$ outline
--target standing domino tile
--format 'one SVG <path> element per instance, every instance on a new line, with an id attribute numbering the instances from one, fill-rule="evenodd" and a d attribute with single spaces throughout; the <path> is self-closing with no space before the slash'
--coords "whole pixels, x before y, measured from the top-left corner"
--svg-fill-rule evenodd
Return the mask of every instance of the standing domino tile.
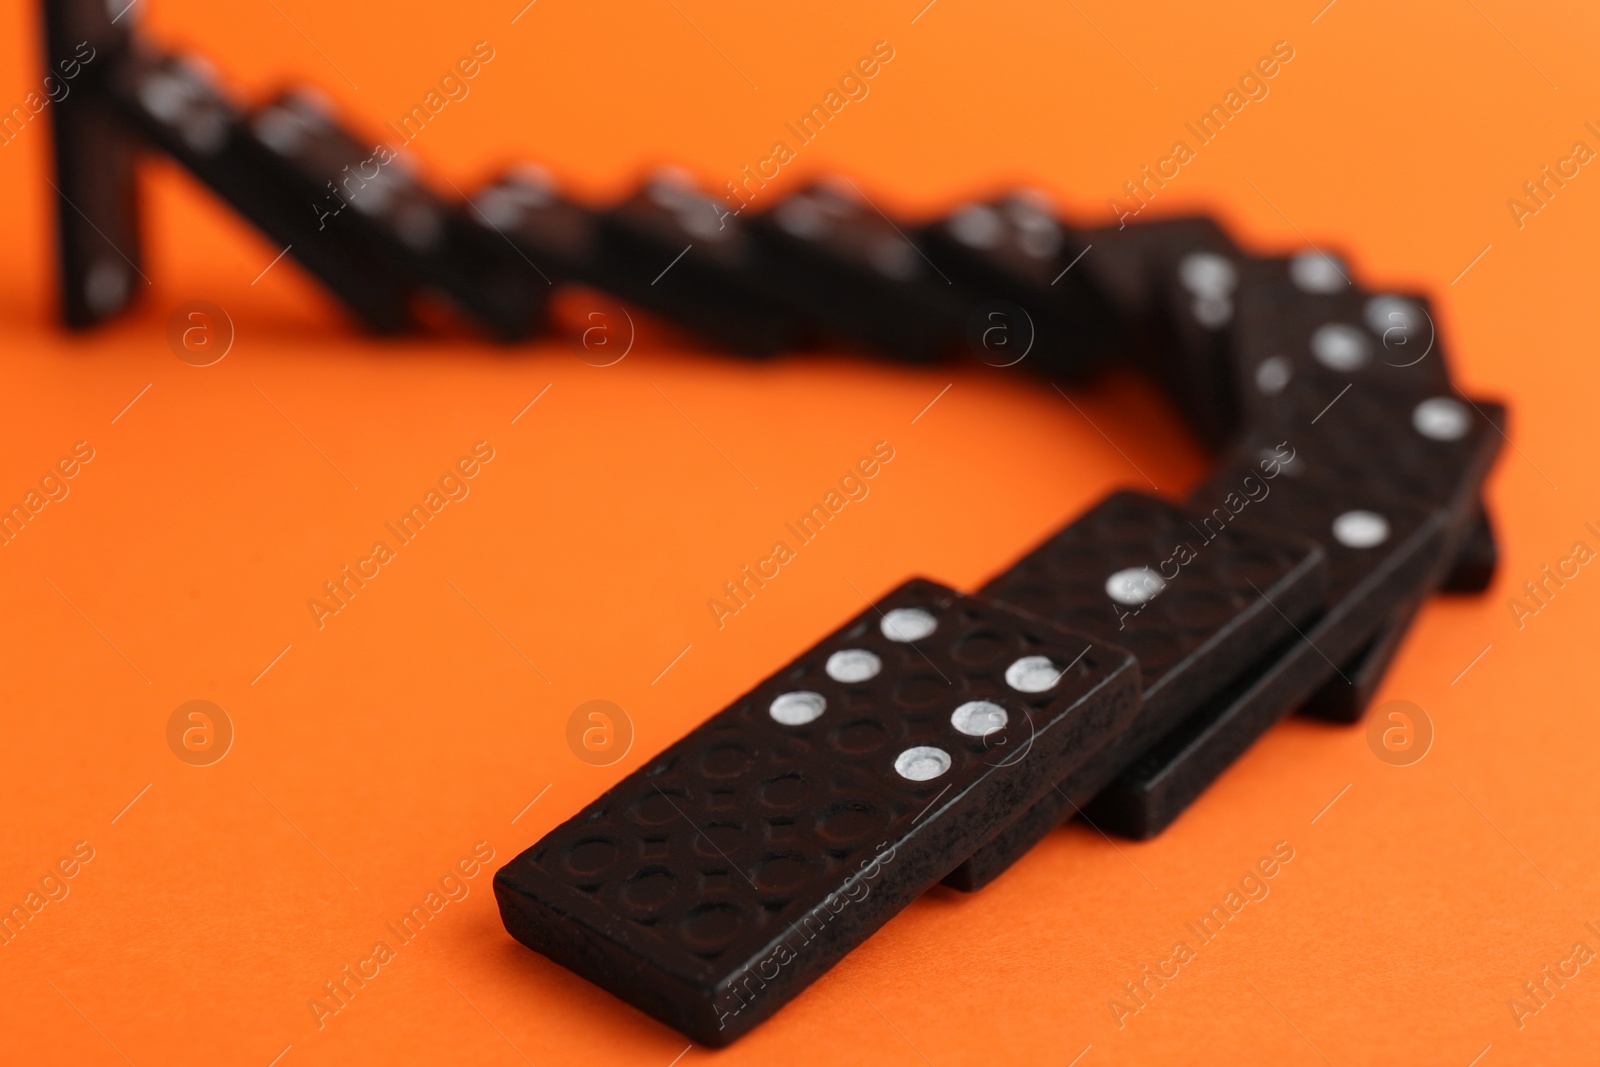
<path id="1" fill-rule="evenodd" d="M 517 939 L 700 1042 L 723 1046 L 770 1015 L 949 871 L 950 867 L 1124 727 L 1138 705 L 1137 666 L 1128 653 L 930 582 L 913 579 L 650 761 L 503 868 L 494 882 L 503 921 Z"/>
<path id="2" fill-rule="evenodd" d="M 48 108 L 52 137 L 58 264 L 63 319 L 69 327 L 82 330 L 118 314 L 130 304 L 144 282 L 142 247 L 138 226 L 139 201 L 135 170 L 137 143 L 121 123 L 103 88 L 109 71 L 128 47 L 133 13 L 117 4 L 117 11 L 103 0 L 50 0 L 42 6 L 45 38 L 46 90 L 53 104 Z"/>
<path id="3" fill-rule="evenodd" d="M 1129 650 L 1139 661 L 1143 696 L 1141 708 L 1128 727 L 958 867 L 945 882 L 967 892 L 986 885 L 1048 832 L 1075 813 L 1137 757 L 1259 657 L 1261 649 L 1276 645 L 1323 607 L 1327 576 L 1324 552 L 1315 542 L 1220 526 L 1206 516 L 1139 493 L 1118 492 L 1099 503 L 983 587 L 980 594 Z M 1257 475 L 1247 486 L 1266 493 L 1271 484 Z"/>

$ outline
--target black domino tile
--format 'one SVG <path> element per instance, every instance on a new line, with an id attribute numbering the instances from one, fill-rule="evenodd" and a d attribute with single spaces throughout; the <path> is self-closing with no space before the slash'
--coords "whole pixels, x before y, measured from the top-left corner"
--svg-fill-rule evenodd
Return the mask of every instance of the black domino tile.
<path id="1" fill-rule="evenodd" d="M 1451 392 L 1450 378 L 1437 325 L 1428 302 L 1420 296 L 1398 293 L 1370 293 L 1348 287 L 1332 292 L 1287 291 L 1288 286 L 1263 283 L 1245 288 L 1240 322 L 1233 336 L 1232 387 L 1247 425 L 1272 418 L 1290 384 L 1309 375 L 1360 391 L 1370 385 L 1392 392 L 1407 390 L 1425 396 Z"/>
<path id="2" fill-rule="evenodd" d="M 1300 714 L 1327 722 L 1352 723 L 1360 721 L 1403 641 L 1425 598 L 1419 597 L 1398 610 L 1361 649 L 1299 707 Z M 1447 535 L 1448 567 L 1435 592 L 1482 592 L 1492 580 L 1498 551 L 1481 497 L 1473 506 L 1464 522 L 1457 517 Z"/>
<path id="3" fill-rule="evenodd" d="M 1122 329 L 1124 340 L 1139 340 L 1141 326 L 1148 326 L 1157 315 L 1158 296 L 1165 278 L 1169 276 L 1178 258 L 1193 252 L 1213 252 L 1229 256 L 1238 254 L 1233 241 L 1214 219 L 1204 216 L 1181 216 L 1141 223 L 1079 230 L 1079 235 L 1089 250 L 1079 264 L 1109 301 Z"/>
<path id="4" fill-rule="evenodd" d="M 1014 812 L 1033 801 L 1125 725 L 1138 706 L 1137 664 L 1124 651 L 928 581 L 904 584 L 619 783 L 497 872 L 495 884 L 503 922 L 518 940 L 704 1044 L 723 1046 L 770 1015 L 948 871 Z M 983 737 L 957 732 L 952 714 L 979 700 L 1005 708 L 1007 724 Z M 950 763 L 931 779 L 910 780 L 895 767 L 938 769 L 940 756 L 916 749 L 938 749 Z M 1020 693 L 1007 677 L 1033 685 L 1055 684 L 1045 692 Z M 1022 670 L 1033 657 L 1044 657 L 1054 668 Z M 880 673 L 861 678 L 875 656 Z"/>
<path id="5" fill-rule="evenodd" d="M 1239 430 L 1240 414 L 1234 394 L 1230 369 L 1234 328 L 1238 318 L 1239 294 L 1247 258 L 1237 247 L 1219 248 L 1207 242 L 1189 249 L 1179 242 L 1160 249 L 1151 262 L 1154 312 L 1158 342 L 1151 368 L 1157 382 L 1166 389 L 1202 442 L 1218 448 Z"/>
<path id="6" fill-rule="evenodd" d="M 1046 196 L 1034 191 L 1020 191 L 988 201 L 963 204 L 944 218 L 919 228 L 914 239 L 946 275 L 982 298 L 967 322 L 968 346 L 982 360 L 996 366 L 1022 365 L 1058 379 L 1083 380 L 1104 361 L 1115 323 L 1107 296 L 1100 291 L 1089 271 L 1076 268 L 1091 250 L 1087 241 L 1062 222 Z"/>
<path id="7" fill-rule="evenodd" d="M 1361 719 L 1399 650 L 1421 604 L 1421 599 L 1415 599 L 1394 612 L 1371 639 L 1341 666 L 1337 675 L 1326 680 L 1299 708 L 1299 714 L 1329 722 L 1352 723 Z"/>
<path id="8" fill-rule="evenodd" d="M 665 169 L 652 176 L 637 193 L 599 217 L 599 253 L 591 283 L 689 329 L 733 352 L 765 357 L 796 346 L 807 340 L 807 328 L 785 303 L 763 248 L 752 237 L 743 221 L 720 200 L 701 191 L 686 174 Z"/>
<path id="9" fill-rule="evenodd" d="M 1071 817 L 1122 770 L 1248 666 L 1263 648 L 1275 645 L 1325 605 L 1326 555 L 1316 542 L 1206 524 L 1205 518 L 1157 498 L 1124 490 L 1108 497 L 981 588 L 982 595 L 1127 649 L 1139 661 L 1143 695 L 1142 706 L 1130 726 L 965 861 L 945 883 L 968 892 L 986 885 L 1065 818 Z"/>
<path id="10" fill-rule="evenodd" d="M 1202 507 L 1210 500 L 1219 522 L 1231 515 L 1247 526 L 1296 531 L 1319 539 L 1330 553 L 1332 607 L 1296 641 L 1289 641 L 1165 738 L 1111 784 L 1085 812 L 1098 826 L 1129 837 L 1148 837 L 1166 827 L 1221 772 L 1287 711 L 1298 707 L 1342 722 L 1358 718 L 1398 646 L 1394 616 L 1408 617 L 1442 579 L 1474 523 L 1480 486 L 1502 438 L 1503 406 L 1458 396 L 1419 398 L 1413 389 L 1351 388 L 1331 411 L 1344 407 L 1340 421 L 1302 419 L 1321 400 L 1301 380 L 1274 421 L 1241 445 L 1240 453 L 1194 494 L 1190 502 Z M 1334 524 L 1356 513 L 1380 516 L 1388 529 L 1384 541 L 1367 549 L 1340 543 Z M 1273 472 L 1268 495 L 1258 502 L 1229 492 L 1241 484 L 1247 459 L 1265 452 L 1258 474 Z M 1295 434 L 1295 443 L 1266 444 L 1276 433 Z"/>
<path id="11" fill-rule="evenodd" d="M 1469 531 L 1449 571 L 1440 587 L 1441 592 L 1456 594 L 1478 594 L 1487 590 L 1492 583 L 1498 564 L 1498 548 L 1492 522 L 1481 498 L 1476 505 L 1476 513 Z"/>
<path id="12" fill-rule="evenodd" d="M 81 88 L 52 109 L 58 261 L 62 317 L 69 327 L 85 330 L 128 309 L 144 287 L 142 244 L 138 226 L 139 200 L 135 169 L 139 146 L 121 127 L 109 102 L 100 95 Z"/>
<path id="13" fill-rule="evenodd" d="M 1339 676 L 1328 679 L 1300 708 L 1300 713 L 1320 720 L 1339 723 L 1352 723 L 1360 720 L 1398 652 L 1421 605 L 1419 598 L 1398 610 L 1357 654 L 1341 667 Z M 1468 533 L 1462 541 L 1438 590 L 1442 592 L 1481 593 L 1491 583 L 1496 563 L 1497 551 L 1487 513 L 1480 499 L 1469 522 Z"/>
<path id="14" fill-rule="evenodd" d="M 1422 604 L 1420 598 L 1397 610 L 1372 639 L 1342 667 L 1338 676 L 1328 679 L 1299 709 L 1301 714 L 1328 722 L 1353 723 L 1361 719 L 1399 650 Z M 1496 564 L 1497 550 L 1487 514 L 1480 498 L 1468 522 L 1468 531 L 1451 560 L 1449 569 L 1439 587 L 1439 592 L 1480 593 L 1491 583 Z"/>
<path id="15" fill-rule="evenodd" d="M 103 88 L 108 73 L 128 47 L 131 11 L 116 20 L 106 0 L 52 0 L 42 5 L 45 38 L 46 92 L 53 100 L 48 112 L 52 141 L 58 272 L 62 320 L 73 329 L 86 329 L 118 314 L 131 304 L 145 284 L 135 168 L 138 142 L 124 127 Z"/>
<path id="16" fill-rule="evenodd" d="M 284 92 L 249 115 L 249 145 L 262 176 L 290 191 L 314 217 L 321 241 L 347 241 L 371 261 L 383 264 L 406 286 L 439 291 L 481 326 L 502 340 L 521 340 L 541 323 L 546 291 L 529 263 L 507 243 L 490 241 L 459 242 L 467 206 L 451 204 L 434 194 L 419 178 L 409 157 L 386 143 L 364 140 L 340 124 L 329 103 L 313 90 L 298 88 Z"/>
<path id="17" fill-rule="evenodd" d="M 141 13 L 137 5 L 122 0 L 45 0 L 40 5 L 44 19 L 46 50 L 58 56 L 72 54 L 80 43 L 86 45 L 95 62 L 115 62 L 129 46 Z"/>
<path id="18" fill-rule="evenodd" d="M 1197 374 L 1188 355 L 1177 346 L 1168 327 L 1169 290 L 1179 258 L 1205 252 L 1234 259 L 1240 252 L 1216 220 L 1202 216 L 1182 216 L 1153 221 L 1078 231 L 1088 251 L 1076 267 L 1105 298 L 1112 312 L 1116 348 L 1130 365 L 1138 368 L 1168 396 L 1187 425 L 1210 444 L 1227 433 L 1232 418 L 1225 413 L 1216 417 L 1198 408 L 1197 397 L 1222 394 L 1221 376 L 1204 367 L 1208 379 L 1198 395 L 1185 385 Z M 1183 382 L 1172 381 L 1173 374 L 1183 375 Z"/>
<path id="19" fill-rule="evenodd" d="M 1165 830 L 1262 734 L 1285 715 L 1285 711 L 1314 692 L 1330 669 L 1303 636 L 1294 635 L 1262 653 L 1257 663 L 1135 761 L 1083 808 L 1084 819 L 1099 830 L 1134 840 L 1146 840 Z"/>
<path id="20" fill-rule="evenodd" d="M 1384 378 L 1352 378 L 1317 367 L 1295 375 L 1291 386 L 1263 413 L 1235 447 L 1237 457 L 1293 455 L 1282 467 L 1288 481 L 1309 470 L 1318 478 L 1372 488 L 1446 510 L 1451 528 L 1438 580 L 1469 537 L 1481 508 L 1480 487 L 1505 437 L 1506 408 L 1496 401 L 1466 397 L 1443 384 Z M 1195 499 L 1221 499 L 1230 487 L 1228 474 L 1213 477 L 1195 493 Z"/>
<path id="21" fill-rule="evenodd" d="M 132 50 L 110 78 L 110 90 L 124 116 L 150 142 L 165 151 L 320 280 L 369 328 L 386 334 L 409 326 L 410 284 L 386 261 L 366 247 L 318 228 L 317 198 L 294 184 L 272 179 L 260 161 L 271 151 L 257 141 L 241 110 L 224 94 L 202 63 L 140 45 Z"/>
<path id="22" fill-rule="evenodd" d="M 1431 396 L 1408 383 L 1399 387 L 1366 382 L 1344 393 L 1301 440 L 1306 461 L 1331 470 L 1337 478 L 1384 487 L 1414 500 L 1427 500 L 1444 510 L 1447 522 L 1444 542 L 1426 591 L 1433 592 L 1457 574 L 1482 568 L 1483 538 L 1488 522 L 1481 500 L 1481 485 L 1504 440 L 1505 407 L 1497 402 L 1473 399 L 1448 391 Z M 1338 723 L 1358 720 L 1389 659 L 1381 654 L 1351 667 L 1373 679 L 1370 685 L 1358 684 L 1349 677 L 1329 679 L 1324 689 L 1301 710 L 1306 714 Z M 1401 635 L 1379 633 L 1373 636 L 1373 648 L 1392 657 Z M 1420 602 L 1391 627 L 1404 631 Z M 1320 395 L 1299 406 L 1302 416 L 1323 399 Z M 1322 394 L 1332 397 L 1333 381 L 1322 385 Z M 1493 536 L 1487 541 L 1492 575 Z M 1283 429 L 1283 422 L 1265 428 L 1269 431 Z"/>
<path id="23" fill-rule="evenodd" d="M 1084 809 L 1086 818 L 1103 830 L 1139 840 L 1155 835 L 1171 823 L 1267 729 L 1305 701 L 1358 654 L 1399 608 L 1426 592 L 1436 580 L 1451 526 L 1446 511 L 1371 487 L 1323 478 L 1308 469 L 1289 476 L 1281 463 L 1267 495 L 1242 507 L 1232 520 L 1245 526 L 1293 532 L 1320 540 L 1328 554 L 1330 606 L 1321 616 L 1284 640 L 1134 762 Z M 1227 486 L 1266 471 L 1229 463 L 1212 482 Z M 1360 535 L 1373 533 L 1372 515 L 1381 518 L 1385 533 L 1380 543 L 1366 544 Z M 1342 529 L 1346 544 L 1333 531 Z"/>
<path id="24" fill-rule="evenodd" d="M 1296 285 L 1257 270 L 1243 294 L 1232 363 L 1240 406 L 1258 441 L 1284 431 L 1296 436 L 1295 423 L 1320 427 L 1347 456 L 1341 466 L 1352 477 L 1391 478 L 1392 462 L 1364 468 L 1361 443 L 1371 431 L 1394 440 L 1382 424 L 1390 419 L 1385 407 L 1431 401 L 1437 423 L 1448 424 L 1449 403 L 1469 403 L 1452 387 L 1447 358 L 1430 302 L 1419 295 L 1393 292 L 1371 293 L 1343 284 L 1320 261 L 1302 262 L 1303 274 Z M 1474 506 L 1477 524 L 1462 532 L 1453 567 L 1440 588 L 1445 591 L 1481 592 L 1491 579 L 1498 556 L 1491 525 L 1480 499 Z M 1437 492 L 1440 485 L 1468 485 L 1474 481 L 1474 469 L 1461 470 L 1460 455 L 1441 457 L 1431 444 L 1413 434 L 1394 442 L 1403 467 L 1415 468 L 1413 446 L 1428 450 L 1423 462 L 1433 467 L 1431 478 L 1420 478 L 1412 468 L 1396 487 L 1403 492 Z M 1481 404 L 1468 422 L 1481 458 L 1490 457 L 1503 434 L 1504 407 L 1496 404 Z M 1458 493 L 1449 504 L 1456 519 L 1465 519 L 1466 495 Z M 1485 421 L 1494 434 L 1481 441 Z"/>
<path id="25" fill-rule="evenodd" d="M 1481 485 L 1504 440 L 1505 405 L 1446 391 L 1432 396 L 1407 386 L 1391 388 L 1370 382 L 1340 386 L 1337 376 L 1309 376 L 1274 414 L 1249 434 L 1240 448 L 1264 451 L 1286 443 L 1297 455 L 1288 475 L 1301 467 L 1349 485 L 1366 485 L 1446 510 L 1451 527 L 1434 585 L 1443 580 L 1449 565 L 1472 532 L 1479 511 Z M 1219 492 L 1215 479 L 1209 492 Z"/>
<path id="26" fill-rule="evenodd" d="M 589 283 L 595 272 L 598 243 L 597 215 L 563 194 L 554 176 L 543 167 L 525 163 L 511 167 L 470 195 L 465 210 L 455 216 L 455 225 L 474 231 L 472 236 L 461 238 L 476 247 L 497 243 L 510 248 L 547 291 L 564 283 Z M 512 268 L 520 275 L 522 267 Z"/>
<path id="27" fill-rule="evenodd" d="M 460 264 L 458 277 L 474 287 L 473 311 L 483 326 L 500 341 L 511 342 L 527 339 L 543 327 L 555 280 L 529 254 L 485 221 L 486 215 L 476 204 L 481 197 L 495 198 L 485 190 L 481 190 L 445 214 L 447 256 Z"/>
<path id="28" fill-rule="evenodd" d="M 1269 319 L 1275 325 L 1293 316 L 1285 307 L 1319 313 L 1340 294 L 1353 291 L 1349 270 L 1338 254 L 1312 248 L 1288 257 L 1254 257 L 1241 250 L 1213 220 L 1201 217 L 1181 217 L 1083 233 L 1089 249 L 1082 264 L 1123 320 L 1123 347 L 1132 349 L 1153 379 L 1167 391 L 1202 442 L 1216 448 L 1228 443 L 1256 411 L 1240 387 L 1240 332 L 1264 333 L 1258 324 Z M 1402 342 L 1392 330 L 1387 338 L 1395 348 Z M 1271 381 L 1275 362 L 1265 376 Z"/>
<path id="29" fill-rule="evenodd" d="M 1169 387 L 1187 391 L 1190 418 L 1206 442 L 1220 445 L 1256 423 L 1287 386 L 1298 364 L 1316 364 L 1313 353 L 1339 369 L 1388 370 L 1388 381 L 1421 379 L 1442 368 L 1442 357 L 1416 358 L 1430 345 L 1414 342 L 1433 325 L 1421 300 L 1390 294 L 1367 296 L 1356 289 L 1342 257 L 1314 247 L 1286 257 L 1260 257 L 1211 248 L 1168 259 L 1158 310 L 1174 357 L 1159 369 Z M 1369 332 L 1367 323 L 1379 323 L 1386 314 L 1407 322 Z M 1398 369 L 1403 358 L 1409 369 L 1402 375 Z"/>
<path id="30" fill-rule="evenodd" d="M 930 362 L 965 345 L 968 318 L 980 300 L 941 271 L 909 235 L 911 229 L 884 216 L 852 183 L 824 180 L 798 191 L 749 221 L 749 230 L 763 249 L 778 293 L 800 318 L 824 337 L 851 343 L 910 362 Z"/>
<path id="31" fill-rule="evenodd" d="M 1296 296 L 1279 304 L 1301 347 L 1279 346 L 1284 388 L 1256 410 L 1246 447 L 1268 448 L 1276 435 L 1297 442 L 1300 462 L 1335 478 L 1381 487 L 1417 502 L 1430 502 L 1446 511 L 1446 527 L 1439 566 L 1424 589 L 1429 593 L 1454 581 L 1486 581 L 1492 574 L 1495 549 L 1479 487 L 1504 438 L 1505 408 L 1496 402 L 1471 400 L 1451 390 L 1444 356 L 1424 301 L 1402 295 L 1343 292 L 1324 297 Z M 1370 637 L 1366 648 L 1357 653 L 1304 702 L 1301 713 L 1327 721 L 1354 722 L 1361 717 L 1420 604 L 1421 598 Z M 1318 332 L 1337 331 L 1345 365 L 1334 367 L 1316 353 Z M 1306 303 L 1320 303 L 1325 313 L 1343 305 L 1346 314 L 1303 315 Z M 1241 359 L 1248 359 L 1249 341 L 1242 346 Z"/>

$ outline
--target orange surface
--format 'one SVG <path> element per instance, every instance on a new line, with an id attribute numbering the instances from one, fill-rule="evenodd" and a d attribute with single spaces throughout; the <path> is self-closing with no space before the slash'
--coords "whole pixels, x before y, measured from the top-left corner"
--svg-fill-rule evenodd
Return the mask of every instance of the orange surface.
<path id="1" fill-rule="evenodd" d="M 912 371 L 823 353 L 749 365 L 653 330 L 613 367 L 588 366 L 570 340 L 500 350 L 458 333 L 382 343 L 359 336 L 287 260 L 255 280 L 276 252 L 168 166 L 150 172 L 148 284 L 138 314 L 86 338 L 55 328 L 43 123 L 0 148 L 1 501 L 18 502 L 80 441 L 94 455 L 0 556 L 0 652 L 7 702 L 0 770 L 0 905 L 55 895 L 0 952 L 0 1061 L 90 1064 L 574 1064 L 763 1063 L 1525 1063 L 1592 1062 L 1600 1034 L 1600 902 L 1598 577 L 1587 567 L 1520 626 L 1509 598 L 1600 524 L 1593 349 L 1600 178 L 1586 166 L 1522 225 L 1506 202 L 1580 140 L 1600 149 L 1600 23 L 1586 5 L 1309 3 L 1125 6 L 1098 0 L 1006 10 L 958 1 L 760 6 L 693 0 L 633 4 L 475 3 L 142 0 L 150 33 L 200 48 L 247 95 L 294 77 L 322 85 L 355 122 L 379 131 L 482 40 L 496 57 L 411 145 L 429 173 L 466 188 L 508 157 L 540 158 L 590 196 L 622 191 L 648 163 L 677 160 L 721 189 L 882 40 L 895 57 L 780 178 L 844 168 L 886 208 L 917 212 L 1017 178 L 1045 185 L 1089 219 L 1281 40 L 1294 55 L 1216 141 L 1198 150 L 1149 211 L 1214 210 L 1259 248 L 1345 247 L 1366 279 L 1430 290 L 1462 384 L 1513 403 L 1512 439 L 1487 487 L 1504 554 L 1491 594 L 1428 604 L 1379 696 L 1416 702 L 1434 723 L 1433 749 L 1409 768 L 1375 759 L 1363 731 L 1292 721 L 1273 731 L 1158 841 L 1114 845 L 1080 825 L 1059 831 L 980 896 L 931 892 L 734 1049 L 706 1051 L 510 941 L 493 910 L 489 871 L 879 593 L 914 572 L 968 588 L 1117 483 L 1181 492 L 1207 463 L 1145 388 L 1120 382 L 1073 392 L 1081 414 L 1026 375 L 977 367 Z M 870 493 L 719 631 L 705 602 L 878 440 L 896 449 Z M 494 453 L 457 500 L 320 629 L 306 604 L 479 441 Z M 1281 841 L 1294 859 L 1136 1014 L 1114 1009 L 1200 917 Z M 238 340 L 218 365 L 186 366 L 166 348 L 167 315 L 193 298 L 226 307 Z M 619 764 L 590 767 L 567 748 L 567 716 L 592 698 L 623 706 L 637 737 Z M 191 767 L 168 749 L 168 718 L 191 699 L 224 708 L 235 737 L 220 763 Z M 39 78 L 31 3 L 0 13 L 0 103 L 19 102 Z M 394 956 L 334 1014 L 307 1005 L 382 939 Z M 385 925 L 438 889 L 443 908 L 416 941 L 399 945 Z"/>

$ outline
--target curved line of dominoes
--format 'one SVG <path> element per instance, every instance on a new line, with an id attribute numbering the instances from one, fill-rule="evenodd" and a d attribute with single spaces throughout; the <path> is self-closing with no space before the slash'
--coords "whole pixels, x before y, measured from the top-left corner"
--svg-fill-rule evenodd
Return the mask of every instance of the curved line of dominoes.
<path id="1" fill-rule="evenodd" d="M 700 1041 L 724 1045 L 763 1020 L 932 884 L 978 890 L 1064 819 L 1084 812 L 1102 830 L 1140 838 L 1162 830 L 1269 725 L 1294 708 L 1337 721 L 1358 719 L 1415 612 L 1433 590 L 1482 590 L 1495 568 L 1495 543 L 1478 494 L 1504 433 L 1505 407 L 1457 392 L 1424 298 L 1361 290 L 1340 258 L 1313 248 L 1289 257 L 1248 256 L 1213 222 L 1197 217 L 1092 229 L 1070 226 L 1036 193 L 1011 193 L 915 226 L 886 217 L 846 179 L 816 182 L 749 218 L 676 172 L 659 172 L 625 202 L 596 210 L 566 199 L 544 170 L 515 167 L 459 203 L 434 195 L 401 155 L 348 133 L 314 91 L 292 90 L 248 111 L 232 103 L 203 65 L 143 40 L 100 0 L 45 0 L 46 60 L 51 76 L 76 83 L 52 108 L 63 316 L 80 329 L 117 315 L 132 301 L 141 267 L 135 161 L 148 148 L 170 155 L 298 261 L 372 331 L 408 330 L 417 293 L 438 293 L 489 333 L 511 342 L 539 330 L 553 289 L 573 282 L 607 291 L 737 353 L 761 357 L 811 343 L 843 342 L 900 360 L 928 362 L 964 348 L 994 367 L 1024 364 L 1053 379 L 1081 379 L 1118 352 L 1164 387 L 1195 432 L 1222 455 L 1214 473 L 1180 505 L 1131 491 L 1112 494 L 970 595 L 918 578 L 892 591 L 549 833 L 495 877 L 504 925 L 519 940 Z M 801 544 L 832 518 L 825 501 L 788 529 Z M 845 476 L 862 485 L 894 454 L 887 445 Z"/>

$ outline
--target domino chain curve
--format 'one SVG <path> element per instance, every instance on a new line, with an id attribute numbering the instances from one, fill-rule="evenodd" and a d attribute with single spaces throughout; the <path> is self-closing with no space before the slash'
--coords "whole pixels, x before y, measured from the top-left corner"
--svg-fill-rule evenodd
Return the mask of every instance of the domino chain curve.
<path id="1" fill-rule="evenodd" d="M 1082 381 L 1119 357 L 1161 386 L 1218 464 L 1201 486 L 1180 502 L 1116 491 L 969 594 L 919 577 L 893 589 L 544 836 L 495 875 L 502 922 L 517 940 L 702 1043 L 723 1046 L 771 1015 L 928 888 L 982 889 L 1060 822 L 1081 815 L 1105 832 L 1143 839 L 1163 830 L 1260 735 L 1291 710 L 1343 723 L 1358 720 L 1420 606 L 1433 591 L 1479 592 L 1490 583 L 1498 553 L 1480 489 L 1505 433 L 1506 407 L 1456 390 L 1426 298 L 1360 287 L 1341 258 L 1315 248 L 1287 256 L 1249 254 L 1204 216 L 1090 229 L 1069 223 L 1038 193 L 1013 191 L 920 223 L 883 216 L 848 179 L 818 180 L 748 217 L 674 170 L 659 171 L 623 202 L 598 208 L 571 201 L 542 168 L 516 166 L 457 203 L 431 191 L 406 157 L 349 131 L 315 90 L 295 87 L 253 107 L 238 104 L 200 60 L 171 53 L 134 30 L 120 0 L 43 0 L 46 70 L 75 84 L 51 109 L 63 319 L 88 329 L 130 306 L 141 265 L 137 164 L 149 151 L 168 155 L 291 256 L 373 333 L 411 330 L 418 296 L 441 297 L 459 316 L 507 343 L 538 333 L 557 286 L 598 288 L 733 353 L 757 359 L 808 345 L 837 344 L 917 364 L 966 351 L 993 365 L 1021 365 L 1051 380 Z M 861 459 L 859 476 L 872 477 L 883 455 Z"/>

